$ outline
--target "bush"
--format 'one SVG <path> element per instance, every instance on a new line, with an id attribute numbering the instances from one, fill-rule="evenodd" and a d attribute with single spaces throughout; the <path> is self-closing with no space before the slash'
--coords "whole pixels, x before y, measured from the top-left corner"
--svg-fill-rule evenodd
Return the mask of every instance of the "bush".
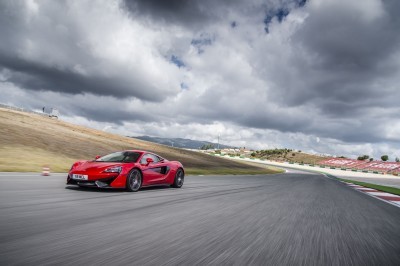
<path id="1" fill-rule="evenodd" d="M 382 161 L 387 161 L 389 159 L 388 155 L 382 155 L 381 158 Z"/>
<path id="2" fill-rule="evenodd" d="M 361 160 L 365 160 L 369 159 L 369 156 L 367 155 L 364 155 L 360 156 L 356 159 Z"/>

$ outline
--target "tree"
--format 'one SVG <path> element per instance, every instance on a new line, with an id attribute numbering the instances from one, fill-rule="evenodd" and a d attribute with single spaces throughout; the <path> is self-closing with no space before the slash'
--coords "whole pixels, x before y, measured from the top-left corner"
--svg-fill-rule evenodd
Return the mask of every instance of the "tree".
<path id="1" fill-rule="evenodd" d="M 382 161 L 387 161 L 389 159 L 388 155 L 382 155 L 381 158 Z"/>
<path id="2" fill-rule="evenodd" d="M 214 145 L 210 144 L 205 144 L 199 149 L 203 150 L 214 149 Z"/>
<path id="3" fill-rule="evenodd" d="M 369 161 L 372 162 L 373 160 L 373 158 L 370 158 Z"/>
<path id="4" fill-rule="evenodd" d="M 361 160 L 365 160 L 369 159 L 369 156 L 367 155 L 364 155 L 360 156 L 356 159 Z"/>
<path id="5" fill-rule="evenodd" d="M 395 160 L 396 162 L 400 162 L 400 160 L 397 156 Z"/>

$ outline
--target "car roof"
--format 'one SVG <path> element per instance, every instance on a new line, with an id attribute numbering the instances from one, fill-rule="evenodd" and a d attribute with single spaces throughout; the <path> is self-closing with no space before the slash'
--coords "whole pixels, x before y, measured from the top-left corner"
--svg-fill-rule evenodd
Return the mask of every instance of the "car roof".
<path id="1" fill-rule="evenodd" d="M 136 152 L 143 153 L 147 151 L 139 150 L 125 150 L 123 151 L 130 152 Z"/>
<path id="2" fill-rule="evenodd" d="M 136 152 L 141 153 L 142 156 L 145 152 L 146 153 L 152 154 L 164 160 L 168 160 L 163 157 L 153 152 L 141 150 L 126 150 L 124 151 L 131 152 Z"/>
<path id="3" fill-rule="evenodd" d="M 148 153 L 156 155 L 160 157 L 161 157 L 161 156 L 153 152 L 141 150 L 126 150 L 124 151 L 131 152 L 146 153 Z"/>

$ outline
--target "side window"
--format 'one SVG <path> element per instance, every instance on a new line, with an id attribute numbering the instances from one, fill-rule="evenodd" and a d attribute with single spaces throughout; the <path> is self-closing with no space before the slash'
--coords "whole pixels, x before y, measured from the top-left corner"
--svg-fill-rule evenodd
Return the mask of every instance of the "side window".
<path id="1" fill-rule="evenodd" d="M 155 163 L 160 161 L 159 157 L 152 154 L 148 154 L 150 155 L 150 159 L 151 157 Z"/>
<path id="2" fill-rule="evenodd" d="M 147 163 L 146 159 L 147 161 L 147 158 L 152 158 L 154 162 L 155 163 L 160 161 L 159 157 L 156 156 L 152 154 L 145 154 L 140 161 L 141 164 L 145 164 Z"/>
<path id="3" fill-rule="evenodd" d="M 140 164 L 146 164 L 146 159 L 149 158 L 149 154 L 144 154 L 141 159 L 140 162 Z"/>

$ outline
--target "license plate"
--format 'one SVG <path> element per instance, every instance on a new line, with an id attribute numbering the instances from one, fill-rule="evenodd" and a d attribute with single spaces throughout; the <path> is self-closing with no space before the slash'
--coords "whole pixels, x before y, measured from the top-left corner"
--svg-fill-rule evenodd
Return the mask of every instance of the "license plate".
<path id="1" fill-rule="evenodd" d="M 72 177 L 72 179 L 77 180 L 88 180 L 88 175 L 73 174 Z"/>

